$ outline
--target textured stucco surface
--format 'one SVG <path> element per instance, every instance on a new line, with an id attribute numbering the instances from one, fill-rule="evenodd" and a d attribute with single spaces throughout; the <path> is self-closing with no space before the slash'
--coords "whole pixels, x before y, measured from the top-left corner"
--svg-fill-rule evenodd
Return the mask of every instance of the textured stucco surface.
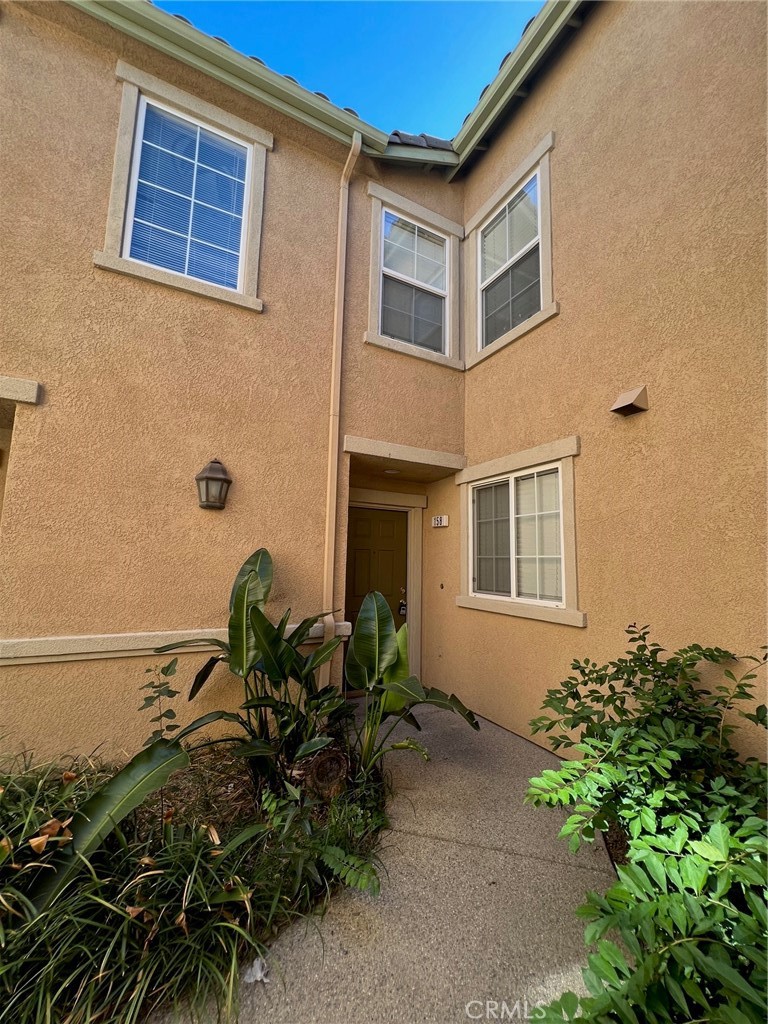
<path id="1" fill-rule="evenodd" d="M 651 623 L 658 641 L 670 649 L 693 641 L 727 646 L 738 653 L 755 652 L 766 638 L 765 459 L 765 7 L 755 4 L 615 3 L 599 5 L 548 76 L 479 162 L 465 184 L 467 220 L 549 130 L 557 137 L 551 160 L 554 288 L 560 314 L 466 373 L 466 454 L 470 465 L 574 434 L 581 436 L 581 453 L 575 460 L 579 605 L 589 618 L 584 630 L 454 607 L 459 571 L 458 488 L 446 480 L 430 487 L 430 513 L 449 512 L 458 527 L 426 532 L 424 672 L 432 683 L 453 687 L 476 709 L 513 730 L 524 732 L 548 685 L 566 676 L 572 657 L 612 658 L 624 649 L 622 630 L 631 622 Z M 651 410 L 626 420 L 608 411 L 620 392 L 647 383 Z M 755 733 L 748 747 L 763 751 L 764 740 Z"/>
<path id="2" fill-rule="evenodd" d="M 650 622 L 666 647 L 696 641 L 755 651 L 765 638 L 765 8 L 757 3 L 598 4 L 558 61 L 463 181 L 359 161 L 351 184 L 340 433 L 465 454 L 470 465 L 576 433 L 583 451 L 575 460 L 579 607 L 589 615 L 586 630 L 457 608 L 460 569 L 459 491 L 451 478 L 423 486 L 385 477 L 352 480 L 352 485 L 425 492 L 422 673 L 426 682 L 455 690 L 482 714 L 523 734 L 547 687 L 565 675 L 572 657 L 618 655 L 628 621 Z M 345 148 L 61 4 L 0 4 L 0 9 L 0 88 L 6 97 L 0 151 L 3 279 L 0 373 L 42 381 L 44 402 L 17 409 L 0 538 L 0 637 L 26 637 L 223 627 L 230 579 L 244 555 L 264 543 L 276 558 L 275 613 L 292 604 L 294 617 L 320 611 L 338 190 Z M 120 58 L 274 134 L 274 152 L 268 153 L 259 286 L 261 314 L 93 267 L 93 252 L 103 247 L 120 101 L 114 68 Z M 368 318 L 371 179 L 457 222 L 466 222 L 549 130 L 557 136 L 551 159 L 554 293 L 561 313 L 465 373 L 363 344 Z M 151 658 L 0 667 L 0 693 L 7 711 L 1 734 L 10 742 L 50 749 L 134 749 L 148 731 L 134 713 L 135 691 Z M 223 514 L 197 508 L 193 477 L 212 456 L 222 459 L 235 481 Z M 349 455 L 340 456 L 334 607 L 343 608 Z M 639 383 L 649 386 L 650 412 L 624 420 L 608 412 L 618 394 Z M 432 531 L 431 514 L 449 513 L 451 527 Z M 202 658 L 182 658 L 184 682 Z"/>

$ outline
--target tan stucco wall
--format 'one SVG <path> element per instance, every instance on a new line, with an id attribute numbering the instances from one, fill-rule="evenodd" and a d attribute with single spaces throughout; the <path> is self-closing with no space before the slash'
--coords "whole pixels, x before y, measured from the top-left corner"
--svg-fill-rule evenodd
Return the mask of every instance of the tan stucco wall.
<path id="1" fill-rule="evenodd" d="M 764 12 L 758 4 L 645 3 L 601 5 L 465 181 L 359 161 L 351 187 L 340 432 L 466 455 L 471 464 L 577 433 L 583 442 L 575 467 L 580 606 L 589 616 L 586 630 L 457 608 L 460 562 L 458 490 L 451 478 L 423 487 L 388 478 L 352 481 L 381 489 L 426 491 L 423 674 L 426 682 L 455 690 L 481 713 L 524 734 L 548 687 L 565 675 L 572 656 L 609 657 L 621 652 L 627 622 L 650 622 L 667 647 L 698 640 L 754 651 L 765 637 L 764 274 Z M 229 581 L 243 556 L 264 543 L 277 562 L 273 612 L 292 604 L 295 618 L 320 610 L 338 189 L 345 148 L 60 4 L 0 5 L 0 73 L 5 104 L 0 151 L 3 339 L 0 373 L 42 381 L 44 403 L 18 409 L 0 541 L 0 637 L 26 637 L 200 628 L 225 625 Z M 274 151 L 268 154 L 259 289 L 266 311 L 259 314 L 93 267 L 92 254 L 103 246 L 120 99 L 114 71 L 118 57 L 274 134 Z M 369 319 L 371 179 L 462 224 L 550 130 L 557 134 L 552 159 L 553 269 L 560 315 L 464 373 L 362 343 Z M 134 750 L 149 730 L 133 707 L 150 657 L 0 668 L 3 742 L 45 749 Z M 235 481 L 223 514 L 198 509 L 193 476 L 212 457 L 222 458 Z M 343 608 L 349 456 L 340 456 L 335 608 Z M 623 421 L 607 411 L 619 392 L 643 382 L 649 386 L 650 412 Z M 198 713 L 235 696 L 237 685 L 222 679 Z M 451 527 L 432 531 L 429 517 L 449 512 Z M 182 658 L 183 683 L 205 656 Z"/>
<path id="2" fill-rule="evenodd" d="M 466 454 L 470 465 L 574 434 L 581 436 L 581 453 L 576 459 L 576 530 L 580 606 L 589 616 L 586 630 L 456 608 L 459 547 L 458 489 L 448 480 L 430 488 L 430 515 L 448 511 L 457 527 L 426 532 L 424 675 L 433 683 L 454 688 L 476 709 L 515 731 L 525 732 L 548 687 L 566 676 L 572 657 L 607 659 L 625 650 L 623 630 L 629 622 L 651 623 L 656 639 L 670 649 L 688 643 L 716 644 L 747 654 L 766 642 L 765 455 L 765 8 L 757 4 L 612 3 L 598 6 L 560 60 L 470 174 L 465 188 L 467 220 L 549 130 L 557 137 L 551 160 L 554 286 L 561 314 L 466 372 Z M 619 393 L 641 383 L 648 385 L 650 411 L 625 419 L 608 412 Z M 754 732 L 751 750 L 764 750 L 764 739 Z"/>

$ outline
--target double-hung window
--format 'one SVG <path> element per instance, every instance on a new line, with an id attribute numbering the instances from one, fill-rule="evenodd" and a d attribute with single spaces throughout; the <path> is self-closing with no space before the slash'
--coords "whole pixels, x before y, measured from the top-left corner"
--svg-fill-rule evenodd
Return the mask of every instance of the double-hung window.
<path id="1" fill-rule="evenodd" d="M 171 110 L 142 96 L 140 101 L 123 252 L 124 257 L 226 288 L 241 290 L 244 266 L 243 254 L 246 246 L 247 184 L 250 168 L 251 149 L 242 142 Z"/>
<path id="2" fill-rule="evenodd" d="M 265 176 L 266 154 L 273 146 L 272 135 L 257 126 L 119 60 L 116 75 L 123 82 L 119 125 L 104 249 L 93 254 L 98 267 L 258 311 L 264 308 L 257 292 Z"/>
<path id="3" fill-rule="evenodd" d="M 474 594 L 562 606 L 564 601 L 564 581 L 560 470 L 558 465 L 549 465 L 480 484 L 472 488 L 473 535 L 472 540 L 472 590 Z"/>
<path id="4" fill-rule="evenodd" d="M 445 353 L 447 332 L 448 252 L 448 238 L 385 208 L 383 212 L 382 239 L 382 268 L 380 330 L 381 335 L 437 353 Z"/>
<path id="5" fill-rule="evenodd" d="M 480 256 L 481 336 L 483 349 L 530 318 L 542 308 L 539 199 L 539 175 L 536 171 L 480 231 Z"/>
<path id="6" fill-rule="evenodd" d="M 575 460 L 580 451 L 580 438 L 572 435 L 464 468 L 455 475 L 455 484 L 461 488 L 462 551 L 459 592 L 455 602 L 461 607 L 581 627 L 586 626 L 586 614 L 579 609 L 576 553 Z"/>
<path id="7" fill-rule="evenodd" d="M 371 252 L 368 326 L 364 338 L 367 344 L 457 369 L 463 369 L 459 340 L 459 282 L 460 243 L 464 233 L 462 225 L 372 181 L 366 187 L 371 200 Z"/>

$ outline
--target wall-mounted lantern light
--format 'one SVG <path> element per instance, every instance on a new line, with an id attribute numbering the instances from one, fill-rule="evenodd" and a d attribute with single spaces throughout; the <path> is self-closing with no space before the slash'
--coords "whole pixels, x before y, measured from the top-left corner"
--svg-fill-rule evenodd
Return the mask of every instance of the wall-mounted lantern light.
<path id="1" fill-rule="evenodd" d="M 647 390 L 647 386 L 641 386 L 633 389 L 620 395 L 610 410 L 623 416 L 629 416 L 649 409 L 649 404 Z"/>
<path id="2" fill-rule="evenodd" d="M 223 509 L 226 503 L 227 494 L 232 481 L 223 464 L 219 460 L 215 459 L 210 462 L 195 477 L 198 491 L 199 503 L 200 508 Z"/>

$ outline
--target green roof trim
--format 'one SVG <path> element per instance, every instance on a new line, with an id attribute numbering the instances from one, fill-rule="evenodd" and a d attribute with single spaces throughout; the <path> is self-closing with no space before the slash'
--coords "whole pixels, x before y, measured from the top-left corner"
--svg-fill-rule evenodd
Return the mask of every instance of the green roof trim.
<path id="1" fill-rule="evenodd" d="M 149 3 L 126 0 L 68 0 L 70 5 L 127 35 L 212 77 L 318 131 L 338 141 L 350 145 L 355 132 L 360 132 L 367 150 L 374 154 L 386 151 L 389 136 L 355 116 L 219 41 Z"/>
<path id="2" fill-rule="evenodd" d="M 526 30 L 517 46 L 504 61 L 496 77 L 489 85 L 453 140 L 453 147 L 459 158 L 455 167 L 449 174 L 449 181 L 470 156 L 488 132 L 505 114 L 511 101 L 524 85 L 526 81 L 550 50 L 565 27 L 572 21 L 585 0 L 548 0 Z"/>
<path id="3" fill-rule="evenodd" d="M 581 24 L 575 13 L 586 0 L 548 0 L 527 28 L 517 46 L 504 61 L 496 77 L 483 92 L 478 103 L 452 141 L 453 150 L 393 143 L 388 134 L 366 123 L 352 112 L 341 108 L 262 64 L 157 7 L 149 0 L 66 0 L 70 5 L 121 32 L 237 90 L 348 147 L 357 131 L 362 136 L 364 152 L 373 158 L 399 164 L 441 169 L 449 182 L 455 176 L 492 129 L 505 115 L 514 99 L 525 94 L 524 85 L 549 52 L 566 26 Z"/>

